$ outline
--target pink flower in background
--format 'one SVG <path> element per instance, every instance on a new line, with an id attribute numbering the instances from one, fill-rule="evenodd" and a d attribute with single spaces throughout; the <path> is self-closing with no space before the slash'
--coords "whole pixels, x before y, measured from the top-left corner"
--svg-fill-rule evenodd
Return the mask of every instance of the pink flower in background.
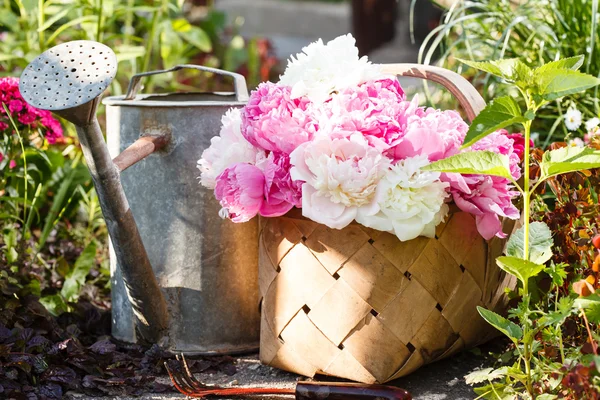
<path id="1" fill-rule="evenodd" d="M 245 222 L 257 215 L 263 203 L 264 195 L 265 178 L 262 171 L 254 165 L 243 163 L 238 163 L 224 170 L 216 179 L 215 196 L 223 208 L 219 214 L 224 218 L 229 218 L 234 222 Z"/>
<path id="2" fill-rule="evenodd" d="M 0 164 L 2 162 L 4 158 L 4 154 L 0 152 Z"/>
<path id="3" fill-rule="evenodd" d="M 265 150 L 289 154 L 299 145 L 312 139 L 317 129 L 317 125 L 308 109 L 310 102 L 305 98 L 291 99 L 289 87 L 266 82 L 259 85 L 256 90 L 252 92 L 248 103 L 242 112 L 242 133 L 247 140 L 254 145 Z"/>
<path id="4" fill-rule="evenodd" d="M 521 133 L 515 133 L 509 134 L 507 130 L 502 129 L 498 131 L 505 135 L 509 138 L 513 140 L 513 145 L 514 151 L 519 157 L 522 161 L 525 148 L 525 136 Z M 534 142 L 530 138 L 530 148 L 534 148 Z"/>
<path id="5" fill-rule="evenodd" d="M 10 160 L 9 163 L 9 168 L 12 169 L 16 167 L 16 165 L 17 165 L 15 160 Z"/>
<path id="6" fill-rule="evenodd" d="M 19 79 L 12 77 L 0 78 L 0 103 L 5 103 L 13 119 L 26 127 L 17 127 L 20 128 L 29 128 L 33 129 L 42 128 L 41 132 L 50 144 L 54 144 L 58 138 L 63 137 L 63 131 L 59 121 L 55 119 L 49 111 L 38 109 L 27 104 L 22 97 L 19 91 Z M 9 128 L 8 118 L 3 116 L 6 112 L 4 107 L 0 107 L 0 130 L 4 131 Z"/>
<path id="7" fill-rule="evenodd" d="M 360 132 L 364 135 L 371 145 L 382 150 L 387 150 L 396 143 L 403 135 L 402 117 L 405 113 L 406 109 L 404 92 L 396 79 L 384 79 L 377 81 L 371 81 L 356 87 L 349 88 L 333 96 L 331 100 L 323 105 L 325 111 L 321 117 L 319 125 L 321 129 L 331 133 L 342 132 Z"/>
<path id="8" fill-rule="evenodd" d="M 257 167 L 263 171 L 265 178 L 265 199 L 259 212 L 261 216 L 269 217 L 282 216 L 294 207 L 302 208 L 302 181 L 294 181 L 291 179 L 290 172 L 291 165 L 289 156 L 285 154 L 280 154 L 270 153 L 269 156 L 257 163 Z"/>
<path id="9" fill-rule="evenodd" d="M 519 219 L 519 210 L 512 203 L 512 199 L 519 194 L 512 186 L 510 180 L 500 177 L 484 175 L 465 175 L 450 173 L 452 174 L 442 174 L 442 180 L 450 183 L 453 200 L 460 209 L 475 215 L 478 230 L 484 239 L 488 240 L 496 236 L 503 238 L 507 236 L 502 231 L 502 224 L 499 217 L 506 217 L 512 219 Z M 513 146 L 514 140 L 510 138 L 502 130 L 492 133 L 464 151 L 476 151 L 489 150 L 508 156 L 512 176 L 516 179 L 520 178 L 521 172 L 519 167 L 520 159 Z"/>
<path id="10" fill-rule="evenodd" d="M 394 147 L 392 155 L 395 159 L 400 160 L 424 154 L 428 156 L 429 161 L 436 161 L 458 153 L 468 130 L 468 126 L 463 120 L 457 112 L 449 110 L 443 111 L 430 108 L 424 111 L 418 112 L 408 116 L 403 139 Z"/>

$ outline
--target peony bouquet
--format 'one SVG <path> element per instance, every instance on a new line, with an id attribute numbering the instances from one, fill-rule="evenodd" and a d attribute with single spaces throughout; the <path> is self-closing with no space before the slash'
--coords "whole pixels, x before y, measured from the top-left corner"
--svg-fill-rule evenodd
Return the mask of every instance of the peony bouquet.
<path id="1" fill-rule="evenodd" d="M 431 172 L 421 169 L 432 162 L 466 151 L 490 150 L 509 157 L 513 179 L 521 177 L 520 158 L 523 151 L 523 137 L 499 130 L 465 150 L 461 149 L 468 127 L 457 112 L 420 107 L 416 99 L 408 101 L 396 77 L 383 74 L 379 66 L 359 57 L 354 38 L 347 34 L 325 44 L 320 40 L 311 44 L 290 61 L 278 83 L 265 82 L 252 92 L 248 104 L 242 109 L 230 109 L 224 117 L 220 135 L 213 138 L 198 163 L 202 185 L 212 190 L 222 207 L 220 215 L 235 222 L 245 222 L 256 216 L 273 217 L 284 215 L 294 207 L 301 208 L 303 216 L 332 228 L 341 229 L 354 221 L 371 228 L 395 234 L 402 241 L 422 236 L 434 237 L 436 225 L 444 221 L 449 211 L 448 203 L 452 201 L 462 210 L 475 216 L 479 232 L 486 239 L 503 236 L 500 217 L 518 219 L 519 213 L 511 200 L 518 195 L 508 179 L 494 176 Z"/>

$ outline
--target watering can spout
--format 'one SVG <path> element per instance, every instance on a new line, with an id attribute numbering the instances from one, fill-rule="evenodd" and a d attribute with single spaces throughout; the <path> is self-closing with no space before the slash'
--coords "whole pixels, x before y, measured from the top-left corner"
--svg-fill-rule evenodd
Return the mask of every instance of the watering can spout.
<path id="1" fill-rule="evenodd" d="M 72 41 L 53 47 L 39 56 L 28 65 L 21 76 L 20 91 L 24 99 L 32 106 L 51 111 L 74 124 L 82 147 L 83 153 L 95 186 L 111 240 L 119 263 L 136 320 L 136 327 L 142 339 L 156 344 L 165 336 L 169 323 L 167 305 L 154 274 L 138 229 L 121 184 L 120 173 L 124 168 L 115 163 L 111 158 L 95 114 L 101 96 L 116 75 L 117 62 L 113 51 L 103 44 L 91 41 Z M 157 141 L 152 149 L 159 148 Z M 131 166 L 131 157 L 125 157 L 128 161 Z"/>

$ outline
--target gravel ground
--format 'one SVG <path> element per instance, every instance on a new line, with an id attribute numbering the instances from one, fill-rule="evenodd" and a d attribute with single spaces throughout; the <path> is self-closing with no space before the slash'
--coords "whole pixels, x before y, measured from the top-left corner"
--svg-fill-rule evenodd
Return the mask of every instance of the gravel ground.
<path id="1" fill-rule="evenodd" d="M 390 384 L 407 389 L 412 395 L 414 400 L 470 400 L 475 398 L 472 388 L 464 383 L 463 376 L 477 368 L 489 365 L 489 361 L 483 357 L 472 352 L 464 352 L 455 356 L 424 367 L 410 375 L 392 382 Z M 225 386 L 243 386 L 294 387 L 295 382 L 301 377 L 297 375 L 274 369 L 260 364 L 257 355 L 250 355 L 238 359 L 237 364 L 238 372 L 231 377 L 221 373 L 215 374 L 200 374 L 195 376 L 200 380 L 208 384 L 215 384 Z M 103 397 L 91 398 L 81 394 L 67 393 L 67 398 L 73 400 L 172 400 L 186 398 L 182 395 L 173 393 L 161 394 L 148 394 L 137 398 L 129 397 Z M 279 397 L 263 398 L 270 400 L 276 399 Z M 164 383 L 169 380 L 165 376 Z M 482 352 L 486 353 L 487 346 Z M 328 380 L 325 376 L 322 380 Z"/>

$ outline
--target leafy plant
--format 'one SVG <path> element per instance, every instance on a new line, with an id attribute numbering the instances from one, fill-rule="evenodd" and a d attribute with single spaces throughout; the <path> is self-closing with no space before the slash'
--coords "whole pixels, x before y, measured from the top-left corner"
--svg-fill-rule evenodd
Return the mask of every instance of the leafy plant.
<path id="1" fill-rule="evenodd" d="M 510 98 L 502 97 L 491 103 L 475 118 L 467 134 L 463 147 L 467 147 L 494 131 L 515 124 L 522 125 L 525 137 L 524 162 L 526 166 L 522 186 L 515 182 L 515 187 L 523 194 L 523 226 L 511 237 L 507 246 L 507 255 L 497 259 L 498 267 L 519 279 L 520 304 L 508 312 L 514 322 L 486 309 L 478 308 L 483 319 L 507 336 L 513 342 L 517 361 L 512 365 L 470 377 L 470 382 L 488 382 L 486 386 L 475 390 L 482 398 L 501 399 L 525 395 L 529 398 L 555 399 L 559 385 L 542 386 L 542 382 L 548 381 L 548 371 L 558 371 L 565 360 L 560 324 L 571 314 L 580 314 L 585 321 L 593 354 L 598 357 L 596 340 L 590 330 L 585 310 L 592 314 L 592 310 L 600 307 L 600 296 L 579 299 L 565 298 L 557 301 L 554 309 L 545 309 L 533 301 L 533 296 L 538 290 L 536 278 L 543 272 L 547 272 L 556 288 L 563 285 L 564 275 L 559 265 L 544 266 L 552 258 L 552 246 L 551 233 L 547 225 L 540 222 L 531 223 L 531 201 L 537 189 L 556 176 L 581 170 L 600 167 L 600 149 L 570 146 L 548 150 L 542 154 L 538 166 L 536 180 L 532 181 L 529 167 L 531 158 L 530 140 L 532 123 L 542 108 L 558 98 L 592 88 L 600 84 L 600 79 L 578 71 L 583 61 L 583 56 L 570 59 L 563 59 L 532 69 L 518 59 L 478 62 L 462 61 L 470 66 L 494 75 L 508 82 L 521 94 L 523 107 Z M 467 152 L 430 164 L 427 168 L 434 171 L 468 173 L 479 170 L 491 175 L 510 177 L 506 160 L 481 152 Z M 539 358 L 540 336 L 558 337 L 562 363 L 556 363 L 550 357 Z"/>
<path id="2" fill-rule="evenodd" d="M 432 63 L 454 69 L 463 74 L 468 74 L 476 86 L 480 88 L 486 100 L 515 95 L 517 87 L 502 84 L 505 78 L 503 74 L 484 69 L 479 69 L 477 64 L 467 63 L 472 69 L 465 69 L 459 58 L 470 60 L 508 59 L 518 57 L 521 63 L 533 68 L 561 59 L 564 68 L 573 68 L 568 64 L 577 59 L 583 72 L 600 78 L 600 12 L 598 0 L 534 0 L 518 2 L 502 0 L 485 0 L 481 1 L 459 0 L 447 9 L 440 25 L 432 31 L 424 41 L 419 52 L 419 61 L 428 64 Z M 543 109 L 539 109 L 533 130 L 538 132 L 546 147 L 554 137 L 563 138 L 569 134 L 563 121 L 566 109 L 574 105 L 589 118 L 600 116 L 600 104 L 598 100 L 598 88 L 586 91 L 577 90 L 576 95 L 566 99 L 560 99 L 562 95 L 559 90 L 553 91 L 555 98 L 549 100 Z M 585 62 L 575 56 L 586 53 Z M 545 75 L 547 79 L 552 79 L 552 72 Z M 526 104 L 521 101 L 521 107 L 526 108 Z"/>

